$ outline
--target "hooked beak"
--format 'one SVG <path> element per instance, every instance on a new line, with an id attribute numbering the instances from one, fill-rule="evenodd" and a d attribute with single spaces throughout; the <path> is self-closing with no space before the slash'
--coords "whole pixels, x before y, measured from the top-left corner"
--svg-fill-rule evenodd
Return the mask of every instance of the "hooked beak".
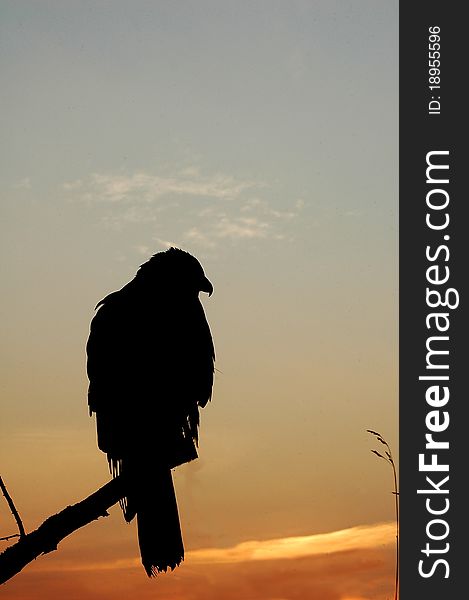
<path id="1" fill-rule="evenodd" d="M 205 277 L 204 278 L 202 281 L 202 285 L 200 289 L 202 291 L 208 293 L 209 296 L 211 296 L 213 292 L 213 286 L 211 282 Z"/>

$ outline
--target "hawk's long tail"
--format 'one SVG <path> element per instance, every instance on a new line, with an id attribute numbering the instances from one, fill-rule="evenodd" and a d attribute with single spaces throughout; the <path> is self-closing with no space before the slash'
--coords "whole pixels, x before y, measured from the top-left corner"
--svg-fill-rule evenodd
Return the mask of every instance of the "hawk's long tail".
<path id="1" fill-rule="evenodd" d="M 127 496 L 121 503 L 125 518 L 129 523 L 136 514 L 139 545 L 142 563 L 149 577 L 155 576 L 160 572 L 166 572 L 169 567 L 172 571 L 184 558 L 184 549 L 179 519 L 177 504 L 171 471 L 168 467 L 158 466 L 145 467 L 137 461 L 122 460 L 118 466 L 112 465 L 114 474 L 122 473 L 126 480 Z"/>
<path id="2" fill-rule="evenodd" d="M 176 499 L 171 472 L 169 468 L 162 468 L 151 474 L 151 483 L 138 500 L 137 509 L 137 522 L 139 543 L 142 563 L 147 573 L 151 577 L 162 571 L 166 572 L 169 567 L 172 571 L 184 558 L 184 550 Z"/>

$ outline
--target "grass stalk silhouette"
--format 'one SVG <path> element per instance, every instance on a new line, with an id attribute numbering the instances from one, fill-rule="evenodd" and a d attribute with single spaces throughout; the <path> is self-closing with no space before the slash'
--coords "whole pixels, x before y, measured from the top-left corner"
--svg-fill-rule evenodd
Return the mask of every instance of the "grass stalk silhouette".
<path id="1" fill-rule="evenodd" d="M 397 600 L 399 596 L 399 498 L 398 481 L 395 463 L 390 447 L 382 435 L 375 431 L 368 429 L 366 430 L 371 434 L 382 444 L 386 447 L 384 455 L 374 449 L 370 451 L 391 465 L 393 473 L 394 487 L 393 494 L 395 498 L 395 510 L 396 532 L 396 555 L 395 578 L 395 583 L 394 600 Z"/>

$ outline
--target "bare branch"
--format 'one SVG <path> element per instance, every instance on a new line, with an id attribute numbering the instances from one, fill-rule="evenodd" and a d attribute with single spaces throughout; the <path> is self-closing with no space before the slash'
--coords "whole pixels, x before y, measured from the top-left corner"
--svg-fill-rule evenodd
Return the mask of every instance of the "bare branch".
<path id="1" fill-rule="evenodd" d="M 32 532 L 21 536 L 18 542 L 6 549 L 0 556 L 0 584 L 4 583 L 18 573 L 28 564 L 41 555 L 57 549 L 57 545 L 67 536 L 83 526 L 102 516 L 108 516 L 107 509 L 117 503 L 125 495 L 122 475 L 115 478 L 85 499 L 80 502 L 68 507 L 45 520 L 39 528 Z"/>
<path id="2" fill-rule="evenodd" d="M 0 475 L 0 488 L 5 498 L 14 518 L 15 518 L 18 527 L 19 533 L 20 538 L 25 535 L 25 530 L 21 519 L 12 499 Z"/>

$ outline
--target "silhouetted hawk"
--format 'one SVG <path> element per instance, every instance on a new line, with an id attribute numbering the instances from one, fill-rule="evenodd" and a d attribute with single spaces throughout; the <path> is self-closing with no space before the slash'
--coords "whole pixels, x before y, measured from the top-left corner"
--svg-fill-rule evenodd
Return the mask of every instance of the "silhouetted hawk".
<path id="1" fill-rule="evenodd" d="M 149 576 L 176 566 L 185 557 L 171 472 L 172 468 L 197 458 L 199 407 L 205 407 L 212 394 L 215 353 L 210 330 L 198 295 L 200 291 L 212 294 L 213 288 L 197 259 L 183 250 L 172 248 L 156 254 L 140 267 L 135 277 L 121 289 L 108 295 L 98 303 L 87 344 L 88 399 L 90 414 L 96 413 L 98 446 L 107 456 L 113 476 L 122 475 L 127 496 L 122 501 L 125 519 L 129 522 L 137 515 L 138 534 L 142 563 Z"/>

